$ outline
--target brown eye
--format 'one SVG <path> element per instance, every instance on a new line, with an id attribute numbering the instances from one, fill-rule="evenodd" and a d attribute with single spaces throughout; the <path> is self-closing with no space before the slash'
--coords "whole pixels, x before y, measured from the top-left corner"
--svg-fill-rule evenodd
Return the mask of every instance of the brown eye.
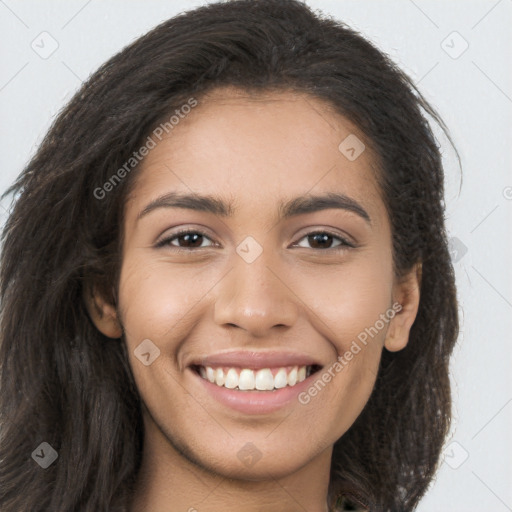
<path id="1" fill-rule="evenodd" d="M 187 233 L 174 238 L 178 241 L 178 246 L 192 247 L 196 248 L 201 246 L 203 239 L 203 235 L 198 233 Z M 179 243 L 183 240 L 183 244 Z"/>
<path id="2" fill-rule="evenodd" d="M 321 231 L 317 232 L 309 233 L 300 240 L 307 240 L 307 241 L 312 249 L 344 249 L 348 247 L 354 247 L 348 241 L 341 237 L 328 232 Z M 339 243 L 332 245 L 336 239 Z M 304 245 L 298 244 L 301 247 L 305 247 Z"/>
<path id="3" fill-rule="evenodd" d="M 166 246 L 175 247 L 179 249 L 195 249 L 204 247 L 208 247 L 212 245 L 202 246 L 202 243 L 207 240 L 211 240 L 205 234 L 199 231 L 189 230 L 179 232 L 171 236 L 166 238 L 157 244 L 157 247 L 162 247 Z"/>

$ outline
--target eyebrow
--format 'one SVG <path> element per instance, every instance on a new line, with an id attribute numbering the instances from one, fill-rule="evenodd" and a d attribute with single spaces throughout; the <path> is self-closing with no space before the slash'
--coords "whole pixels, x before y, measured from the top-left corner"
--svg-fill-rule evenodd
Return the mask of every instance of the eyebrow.
<path id="1" fill-rule="evenodd" d="M 286 219 L 303 214 L 311 213 L 327 209 L 340 209 L 355 213 L 371 225 L 371 218 L 365 209 L 355 200 L 343 194 L 335 193 L 328 193 L 320 195 L 308 195 L 294 198 L 279 205 L 280 219 Z M 159 208 L 181 208 L 207 212 L 226 218 L 233 217 L 234 209 L 232 203 L 226 203 L 221 198 L 209 195 L 187 194 L 172 192 L 159 197 L 150 203 L 139 213 L 137 220 Z"/>

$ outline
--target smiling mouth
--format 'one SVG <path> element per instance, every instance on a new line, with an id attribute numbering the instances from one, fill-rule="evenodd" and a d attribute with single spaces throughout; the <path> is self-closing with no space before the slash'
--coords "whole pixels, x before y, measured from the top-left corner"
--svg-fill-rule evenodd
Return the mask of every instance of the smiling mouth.
<path id="1" fill-rule="evenodd" d="M 191 368 L 202 378 L 220 387 L 238 391 L 274 391 L 288 387 L 293 387 L 321 369 L 321 366 L 317 365 L 288 366 L 276 368 L 270 368 L 252 369 L 236 367 L 213 367 L 209 366 L 193 365 Z"/>

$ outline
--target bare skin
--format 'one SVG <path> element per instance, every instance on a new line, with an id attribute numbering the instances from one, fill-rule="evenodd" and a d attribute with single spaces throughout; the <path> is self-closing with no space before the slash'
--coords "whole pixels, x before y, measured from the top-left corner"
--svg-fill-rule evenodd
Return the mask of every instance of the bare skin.
<path id="1" fill-rule="evenodd" d="M 231 89 L 215 90 L 146 156 L 125 210 L 123 256 L 117 309 L 96 293 L 91 310 L 97 327 L 107 336 L 127 342 L 132 369 L 144 406 L 145 441 L 142 466 L 130 512 L 218 512 L 227 510 L 297 512 L 325 512 L 333 443 L 345 433 L 359 415 L 372 392 L 383 347 L 394 352 L 405 347 L 419 304 L 419 276 L 416 267 L 400 281 L 393 275 L 391 235 L 388 217 L 375 180 L 376 161 L 369 148 L 352 162 L 337 147 L 351 133 L 365 140 L 355 127 L 316 98 L 289 92 L 253 96 Z M 261 352 L 278 350 L 311 356 L 323 367 L 309 378 L 311 384 L 331 368 L 330 381 L 305 404 L 296 399 L 269 414 L 245 414 L 213 399 L 205 390 L 204 381 L 189 366 L 193 359 L 234 350 Z M 138 217 L 153 200 L 172 192 L 215 196 L 232 207 L 233 216 L 225 217 L 210 212 L 160 205 Z M 331 207 L 280 219 L 278 206 L 281 202 L 328 193 L 344 194 L 369 216 L 351 209 Z M 349 350 L 353 341 L 398 302 L 402 307 L 339 372 L 332 365 Z M 161 352 L 150 366 L 142 364 L 133 351 L 148 338 Z M 263 250 L 250 264 L 236 250 L 250 235 Z M 249 464 L 239 453 L 250 442 L 258 461 Z M 175 232 L 185 228 L 204 235 L 192 243 Z M 323 245 L 307 234 L 326 233 Z"/>

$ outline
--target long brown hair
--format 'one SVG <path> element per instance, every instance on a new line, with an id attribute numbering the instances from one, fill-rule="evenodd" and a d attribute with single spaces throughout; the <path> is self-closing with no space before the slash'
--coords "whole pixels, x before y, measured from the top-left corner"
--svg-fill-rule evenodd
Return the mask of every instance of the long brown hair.
<path id="1" fill-rule="evenodd" d="M 434 475 L 452 415 L 448 362 L 458 333 L 456 293 L 444 224 L 443 171 L 439 148 L 427 118 L 447 132 L 443 122 L 411 81 L 390 59 L 359 34 L 342 23 L 312 11 L 303 3 L 293 0 L 237 0 L 207 5 L 169 19 L 115 55 L 87 80 L 52 125 L 40 146 L 9 192 L 17 196 L 3 232 L 0 277 L 0 509 L 5 512 L 34 511 L 125 512 L 141 461 L 143 430 L 140 401 L 128 361 L 125 344 L 104 337 L 89 320 L 83 299 L 84 286 L 94 281 L 107 295 L 115 296 L 121 260 L 120 241 L 124 202 L 137 168 L 130 169 L 102 198 L 97 193 L 139 149 L 153 129 L 192 97 L 197 98 L 216 87 L 230 84 L 248 91 L 289 90 L 304 92 L 325 101 L 360 128 L 378 156 L 378 179 L 391 223 L 395 272 L 398 276 L 422 261 L 421 304 L 406 348 L 396 353 L 384 350 L 374 391 L 359 418 L 334 446 L 330 486 L 331 499 L 346 493 L 375 511 L 410 511 L 419 503 Z M 58 453 L 58 460 L 44 470 L 36 464 L 30 454 L 44 441 Z"/>

